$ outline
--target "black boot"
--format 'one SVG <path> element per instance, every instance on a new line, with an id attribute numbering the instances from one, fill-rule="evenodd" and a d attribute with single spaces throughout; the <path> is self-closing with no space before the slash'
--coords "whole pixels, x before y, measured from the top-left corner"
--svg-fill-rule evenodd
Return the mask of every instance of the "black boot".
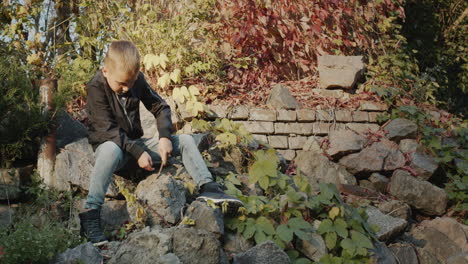
<path id="1" fill-rule="evenodd" d="M 96 246 L 102 245 L 108 242 L 107 238 L 104 235 L 100 225 L 100 210 L 96 209 L 93 209 L 79 214 L 80 222 L 80 234 L 85 237 Z"/>
<path id="2" fill-rule="evenodd" d="M 200 188 L 200 196 L 196 199 L 206 201 L 210 200 L 217 205 L 220 206 L 225 202 L 227 202 L 227 210 L 226 215 L 230 216 L 234 216 L 238 214 L 238 208 L 245 205 L 240 200 L 234 197 L 226 195 L 224 191 L 220 184 L 214 181 L 202 185 Z"/>

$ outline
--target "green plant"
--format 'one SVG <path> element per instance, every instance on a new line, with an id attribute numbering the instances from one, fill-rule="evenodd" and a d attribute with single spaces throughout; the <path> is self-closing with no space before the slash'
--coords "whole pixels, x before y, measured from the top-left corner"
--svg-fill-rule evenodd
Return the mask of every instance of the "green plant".
<path id="1" fill-rule="evenodd" d="M 48 263 L 57 253 L 61 253 L 68 248 L 72 248 L 84 242 L 77 234 L 69 230 L 67 227 L 57 223 L 48 222 L 44 225 L 40 227 L 35 226 L 31 219 L 25 218 L 6 229 L 0 229 L 0 247 L 3 254 L 0 257 L 0 261 L 5 264 L 30 263 Z"/>

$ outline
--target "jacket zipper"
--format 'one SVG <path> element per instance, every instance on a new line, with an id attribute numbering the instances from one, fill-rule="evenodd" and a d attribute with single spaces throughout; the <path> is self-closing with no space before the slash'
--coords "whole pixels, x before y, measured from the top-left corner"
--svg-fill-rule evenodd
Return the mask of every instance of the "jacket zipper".
<path id="1" fill-rule="evenodd" d="M 133 127 L 131 122 L 129 118 L 125 107 L 115 93 L 113 94 L 116 96 L 117 100 L 122 108 L 123 108 L 124 114 L 126 118 L 129 123 L 131 130 L 132 131 L 133 131 Z M 127 98 L 126 102 L 128 100 Z"/>

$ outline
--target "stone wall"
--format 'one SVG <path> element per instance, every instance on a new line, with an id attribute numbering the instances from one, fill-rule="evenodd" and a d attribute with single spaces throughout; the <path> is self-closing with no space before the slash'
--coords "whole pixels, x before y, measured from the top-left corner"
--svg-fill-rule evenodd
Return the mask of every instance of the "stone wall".
<path id="1" fill-rule="evenodd" d="M 357 110 L 345 109 L 300 109 L 296 110 L 274 109 L 266 109 L 244 106 L 236 106 L 229 109 L 227 107 L 219 105 L 209 105 L 210 109 L 215 113 L 215 117 L 224 118 L 229 118 L 246 126 L 247 130 L 253 134 L 255 139 L 265 142 L 269 144 L 280 152 L 286 159 L 291 160 L 296 156 L 296 151 L 301 149 L 309 137 L 316 137 L 320 138 L 328 135 L 331 130 L 344 130 L 349 129 L 358 132 L 363 132 L 368 130 L 375 131 L 379 129 L 377 122 L 377 116 L 389 108 L 384 104 L 368 101 L 363 101 Z"/>

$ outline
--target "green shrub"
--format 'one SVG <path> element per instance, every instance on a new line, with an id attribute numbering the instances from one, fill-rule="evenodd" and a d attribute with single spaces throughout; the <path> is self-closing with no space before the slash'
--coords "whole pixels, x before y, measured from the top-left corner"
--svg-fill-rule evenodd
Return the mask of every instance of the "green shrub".
<path id="1" fill-rule="evenodd" d="M 9 228 L 5 229 L 0 229 L 0 252 L 4 252 L 0 257 L 0 262 L 5 264 L 36 263 L 48 263 L 55 255 L 64 251 L 68 248 L 72 248 L 82 243 L 82 239 L 75 233 L 60 224 L 48 222 L 43 227 L 36 227 L 30 219 L 24 219 Z"/>

